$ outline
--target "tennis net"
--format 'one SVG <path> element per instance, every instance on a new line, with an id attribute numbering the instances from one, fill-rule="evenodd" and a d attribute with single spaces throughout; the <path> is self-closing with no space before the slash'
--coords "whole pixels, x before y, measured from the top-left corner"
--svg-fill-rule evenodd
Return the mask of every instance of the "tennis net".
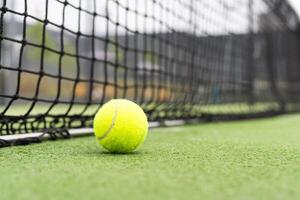
<path id="1" fill-rule="evenodd" d="M 209 121 L 223 119 L 240 119 L 252 117 L 270 116 L 276 114 L 299 111 L 300 105 L 300 59 L 299 22 L 298 17 L 288 2 L 281 0 L 237 0 L 233 1 L 221 0 L 202 1 L 198 0 L 108 0 L 102 1 L 90 0 L 2 0 L 0 6 L 0 136 L 14 135 L 40 132 L 54 138 L 58 135 L 68 138 L 71 129 L 91 128 L 94 114 L 101 105 L 110 99 L 117 98 L 131 99 L 142 106 L 150 121 L 162 124 L 166 120 L 186 120 L 195 119 Z M 30 141 L 39 140 L 31 137 Z M 8 145 L 4 140 L 3 145 Z"/>

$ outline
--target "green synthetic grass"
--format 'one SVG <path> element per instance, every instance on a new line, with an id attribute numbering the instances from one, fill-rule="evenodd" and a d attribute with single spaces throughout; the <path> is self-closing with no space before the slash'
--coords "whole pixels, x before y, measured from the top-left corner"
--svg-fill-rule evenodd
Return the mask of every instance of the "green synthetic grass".
<path id="1" fill-rule="evenodd" d="M 125 155 L 116 155 L 107 153 L 97 146 L 93 137 L 80 138 L 69 140 L 64 140 L 33 145 L 0 149 L 0 176 L 1 200 L 8 199 L 73 199 L 123 199 L 221 199 L 300 199 L 300 114 L 282 116 L 268 119 L 245 121 L 215 123 L 156 129 L 151 130 L 147 141 L 136 153 Z"/>

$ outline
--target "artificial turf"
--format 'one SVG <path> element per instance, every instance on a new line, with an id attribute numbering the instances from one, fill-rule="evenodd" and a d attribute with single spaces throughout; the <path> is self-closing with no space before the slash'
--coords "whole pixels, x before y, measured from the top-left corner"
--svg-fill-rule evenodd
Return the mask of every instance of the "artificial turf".
<path id="1" fill-rule="evenodd" d="M 97 146 L 93 137 L 78 138 L 69 140 L 51 141 L 33 145 L 7 148 L 0 149 L 0 199 L 70 199 L 74 200 L 79 199 L 162 199 L 300 199 L 300 114 L 297 115 L 288 115 L 266 119 L 243 121 L 211 123 L 168 128 L 152 129 L 144 145 L 135 153 L 124 155 L 109 154 Z"/>

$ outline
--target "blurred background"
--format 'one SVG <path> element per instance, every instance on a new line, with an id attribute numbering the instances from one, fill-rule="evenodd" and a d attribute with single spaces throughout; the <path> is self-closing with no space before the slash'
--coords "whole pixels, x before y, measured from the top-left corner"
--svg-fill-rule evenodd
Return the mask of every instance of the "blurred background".
<path id="1" fill-rule="evenodd" d="M 64 7 L 63 3 L 59 1 L 49 1 L 48 6 L 44 0 L 28 0 L 26 5 L 27 17 L 16 14 L 25 12 L 25 0 L 12 0 L 6 2 L 6 7 L 16 13 L 7 12 L 2 18 L 2 36 L 14 40 L 2 40 L 1 57 L 1 87 L 0 93 L 7 98 L 0 98 L 2 105 L 9 101 L 17 92 L 19 97 L 25 97 L 15 100 L 24 102 L 28 98 L 33 98 L 38 93 L 38 98 L 52 100 L 56 99 L 60 88 L 59 99 L 69 103 L 75 90 L 75 102 L 86 102 L 90 95 L 93 102 L 100 102 L 102 97 L 111 98 L 115 96 L 124 96 L 125 84 L 127 97 L 134 97 L 134 85 L 144 85 L 143 91 L 138 87 L 139 92 L 143 92 L 145 99 L 151 100 L 153 93 L 158 95 L 158 101 L 171 98 L 171 91 L 167 88 L 169 83 L 180 88 L 192 71 L 183 66 L 192 55 L 183 51 L 176 52 L 178 57 L 182 57 L 182 63 L 177 62 L 171 66 L 160 57 L 159 52 L 164 47 L 170 56 L 174 56 L 174 46 L 159 47 L 160 40 L 152 38 L 171 38 L 180 46 L 187 44 L 185 48 L 192 48 L 189 42 L 197 39 L 200 46 L 196 48 L 206 48 L 210 57 L 204 55 L 199 61 L 210 67 L 201 71 L 202 83 L 197 85 L 198 95 L 208 98 L 211 103 L 239 101 L 243 101 L 247 95 L 240 95 L 247 90 L 242 81 L 248 79 L 246 53 L 243 47 L 247 46 L 249 32 L 259 33 L 268 30 L 284 30 L 267 1 L 252 1 L 251 10 L 247 1 L 238 1 L 231 3 L 224 1 L 214 1 L 208 4 L 200 1 L 196 7 L 197 13 L 188 6 L 183 6 L 177 2 L 172 3 L 172 8 L 174 12 L 180 11 L 180 21 L 170 15 L 160 16 L 160 11 L 152 1 L 130 1 L 130 8 L 138 10 L 140 15 L 128 14 L 125 8 L 112 1 L 108 5 L 99 3 L 94 5 L 92 1 L 69 1 L 71 6 Z M 282 33 L 272 34 L 278 42 L 278 47 L 274 47 L 279 56 L 290 57 L 276 62 L 277 67 L 290 69 L 282 71 L 278 70 L 278 77 L 277 84 L 280 89 L 289 89 L 287 98 L 293 98 L 299 86 L 285 80 L 300 80 L 299 68 L 294 67 L 294 62 L 299 57 L 297 52 L 286 51 L 279 42 L 293 44 L 279 34 L 289 34 L 289 37 L 299 37 L 290 33 Z M 271 92 L 268 88 L 267 67 L 265 56 L 266 52 L 263 35 L 256 34 L 253 38 L 254 53 L 255 59 L 253 65 L 256 69 L 254 84 L 255 92 L 267 96 Z M 299 12 L 300 3 L 295 0 L 283 1 L 282 11 L 290 29 L 298 30 L 298 21 L 288 7 L 290 3 L 295 10 Z M 181 76 L 174 76 L 172 80 L 162 80 L 170 77 L 161 77 L 161 73 L 172 73 L 172 71 Z M 97 12 L 97 17 L 93 18 L 90 12 L 79 12 L 76 6 L 80 6 L 87 11 Z M 145 14 L 160 17 L 161 21 L 157 22 L 144 17 Z M 124 46 L 143 50 L 144 52 L 127 51 Z M 145 83 L 145 78 L 151 76 L 151 83 Z M 106 94 L 102 94 L 104 84 L 106 84 Z M 45 17 L 50 22 L 45 27 Z M 24 40 L 32 45 L 23 45 Z M 106 14 L 112 21 L 106 21 Z M 127 30 L 137 31 L 137 35 Z M 90 81 L 91 77 L 94 81 L 92 87 Z M 40 81 L 41 72 L 44 76 Z M 17 72 L 21 67 L 22 73 Z M 208 84 L 205 79 L 210 79 Z M 120 25 L 113 23 L 117 21 Z M 201 15 L 197 12 L 201 10 Z"/>

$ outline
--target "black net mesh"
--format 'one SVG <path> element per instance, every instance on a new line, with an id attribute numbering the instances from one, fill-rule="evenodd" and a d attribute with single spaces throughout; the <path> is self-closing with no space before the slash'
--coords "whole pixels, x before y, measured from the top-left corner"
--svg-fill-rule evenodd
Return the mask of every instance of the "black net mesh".
<path id="1" fill-rule="evenodd" d="M 94 114 L 103 103 L 114 98 L 125 98 L 130 99 L 141 105 L 152 122 L 169 119 L 189 119 L 194 118 L 207 120 L 256 117 L 296 111 L 300 109 L 300 56 L 299 19 L 287 1 L 279 0 L 213 0 L 209 1 L 197 0 L 101 0 L 1 0 L 0 7 L 0 135 L 7 135 L 51 130 L 61 132 L 74 128 L 91 127 Z"/>

